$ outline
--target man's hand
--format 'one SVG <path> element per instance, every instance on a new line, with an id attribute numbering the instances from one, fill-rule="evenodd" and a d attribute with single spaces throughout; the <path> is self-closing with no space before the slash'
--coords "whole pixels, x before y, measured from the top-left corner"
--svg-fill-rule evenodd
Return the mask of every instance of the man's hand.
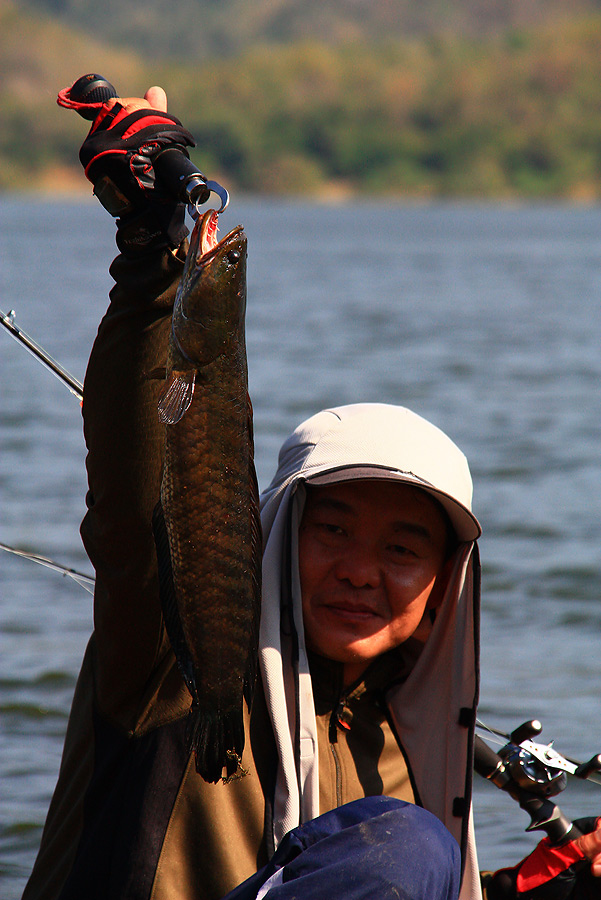
<path id="1" fill-rule="evenodd" d="M 165 195 L 156 182 L 152 160 L 166 148 L 175 148 L 188 157 L 188 147 L 194 146 L 194 139 L 177 118 L 167 113 L 167 98 L 164 90 L 157 86 L 150 87 L 144 97 L 112 98 L 101 107 L 80 150 L 80 157 L 86 176 L 94 185 L 97 196 L 112 215 L 121 216 L 140 211 L 148 201 L 169 202 L 173 205 L 174 199 Z"/>
<path id="2" fill-rule="evenodd" d="M 117 244 L 123 253 L 132 257 L 167 248 L 176 249 L 189 232 L 184 224 L 185 205 L 162 188 L 155 176 L 154 159 L 164 150 L 174 148 L 188 158 L 188 148 L 195 145 L 193 138 L 177 118 L 167 113 L 167 97 L 162 87 L 154 86 L 146 91 L 144 97 L 110 98 L 100 109 L 79 154 L 86 176 L 94 184 L 94 192 L 102 204 L 118 221 Z"/>
<path id="3" fill-rule="evenodd" d="M 597 826 L 595 830 L 576 839 L 574 843 L 578 846 L 586 858 L 590 860 L 591 866 L 591 871 L 594 876 L 601 878 L 601 818 L 597 820 Z M 601 884 L 599 890 L 601 896 Z"/>
<path id="4" fill-rule="evenodd" d="M 601 897 L 601 882 L 597 881 L 601 874 L 601 819 L 592 818 L 579 819 L 574 823 L 582 835 L 559 846 L 552 844 L 547 837 L 540 842 L 532 853 L 516 866 L 495 872 L 486 884 L 487 900 L 590 900 Z"/>

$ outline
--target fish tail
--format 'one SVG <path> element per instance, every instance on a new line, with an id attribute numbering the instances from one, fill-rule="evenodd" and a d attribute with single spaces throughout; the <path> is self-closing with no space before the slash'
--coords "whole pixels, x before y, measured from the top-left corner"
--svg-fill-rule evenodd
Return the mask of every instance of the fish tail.
<path id="1" fill-rule="evenodd" d="M 190 749 L 195 755 L 196 770 L 206 782 L 215 783 L 221 780 L 225 782 L 245 774 L 241 761 L 245 741 L 244 732 L 244 724 L 242 710 L 221 714 L 201 711 L 198 707 L 194 707 L 190 715 L 188 730 L 188 738 Z M 222 775 L 225 767 L 226 775 Z"/>

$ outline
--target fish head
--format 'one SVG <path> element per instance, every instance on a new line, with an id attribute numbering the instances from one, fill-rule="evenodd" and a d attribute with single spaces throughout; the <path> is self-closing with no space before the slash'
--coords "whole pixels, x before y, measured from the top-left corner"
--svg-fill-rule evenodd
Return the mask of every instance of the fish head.
<path id="1" fill-rule="evenodd" d="M 207 365 L 243 338 L 246 306 L 246 273 L 247 239 L 242 226 L 237 226 L 218 242 L 218 212 L 210 210 L 197 220 L 192 234 L 183 274 L 174 305 L 172 331 L 175 344 L 185 358 L 200 366 Z"/>

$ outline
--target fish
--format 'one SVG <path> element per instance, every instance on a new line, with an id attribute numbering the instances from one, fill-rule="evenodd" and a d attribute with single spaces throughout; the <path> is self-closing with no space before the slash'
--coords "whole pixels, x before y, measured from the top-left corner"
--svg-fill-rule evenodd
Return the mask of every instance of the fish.
<path id="1" fill-rule="evenodd" d="M 158 414 L 165 427 L 165 457 L 159 498 L 153 520 L 159 575 L 159 587 L 165 626 L 179 667 L 192 699 L 188 728 L 188 742 L 195 755 L 196 771 L 211 784 L 245 775 L 241 760 L 245 742 L 243 703 L 250 709 L 257 672 L 262 548 L 257 480 L 254 465 L 253 418 L 249 394 L 245 337 L 247 237 L 240 225 L 218 242 L 218 213 L 211 209 L 196 221 L 174 305 L 164 385 L 159 398 Z"/>

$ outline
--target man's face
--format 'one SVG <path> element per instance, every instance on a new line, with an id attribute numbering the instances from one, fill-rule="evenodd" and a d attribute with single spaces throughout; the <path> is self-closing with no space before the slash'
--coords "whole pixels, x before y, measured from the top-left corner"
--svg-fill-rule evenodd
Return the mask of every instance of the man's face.
<path id="1" fill-rule="evenodd" d="M 447 546 L 447 527 L 443 516 L 436 503 L 424 492 L 411 486 L 388 481 L 349 481 L 327 486 L 308 486 L 307 499 L 299 533 L 299 564 L 304 625 L 308 647 L 324 657 L 344 663 L 345 683 L 355 680 L 374 658 L 399 645 L 413 635 L 427 608 L 439 605 L 444 589 L 443 571 Z"/>

